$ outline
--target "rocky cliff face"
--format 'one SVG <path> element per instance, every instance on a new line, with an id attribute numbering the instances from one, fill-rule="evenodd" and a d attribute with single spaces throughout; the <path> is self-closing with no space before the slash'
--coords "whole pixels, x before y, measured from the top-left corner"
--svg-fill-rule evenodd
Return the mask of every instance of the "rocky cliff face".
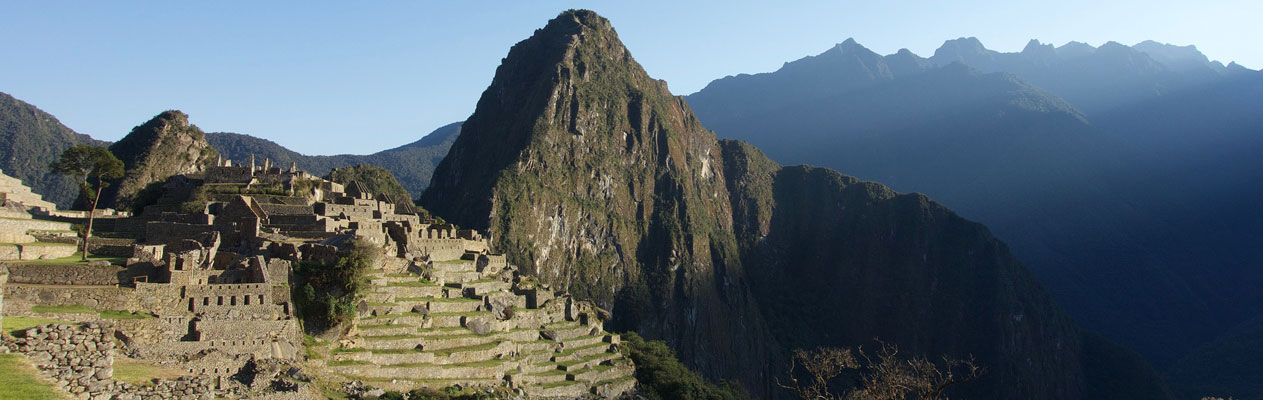
<path id="1" fill-rule="evenodd" d="M 780 395 L 771 380 L 784 374 L 790 349 L 820 345 L 855 346 L 879 337 L 917 354 L 964 356 L 972 354 L 993 373 L 972 390 L 982 398 L 1085 398 L 1079 333 L 1005 247 L 982 226 L 963 219 L 922 195 L 899 195 L 879 184 L 862 182 L 829 170 L 776 165 L 755 148 L 739 142 L 720 142 L 697 121 L 687 104 L 645 73 L 619 41 L 608 21 L 589 11 L 567 11 L 512 49 L 420 200 L 428 210 L 462 226 L 488 230 L 497 248 L 550 283 L 614 309 L 614 324 L 669 341 L 687 363 L 714 378 L 737 378 L 761 397 Z"/>
<path id="2" fill-rule="evenodd" d="M 624 48 L 608 21 L 589 11 L 563 13 L 530 38 L 513 47 L 444 161 L 439 166 L 421 202 L 430 211 L 464 227 L 487 229 L 499 249 L 543 278 L 609 307 L 617 302 L 622 325 L 676 343 L 683 358 L 721 375 L 760 375 L 762 322 L 743 285 L 719 283 L 745 280 L 731 232 L 732 224 L 717 138 L 701 126 L 681 99 L 670 95 L 665 83 L 651 79 Z"/>
<path id="3" fill-rule="evenodd" d="M 131 209 L 141 191 L 151 184 L 162 182 L 172 175 L 195 173 L 216 160 L 217 154 L 209 145 L 201 129 L 189 123 L 188 115 L 176 110 L 169 110 L 136 127 L 126 136 L 108 147 L 115 156 L 124 162 L 125 176 L 109 188 L 108 194 L 103 197 L 103 204 L 119 209 Z"/>

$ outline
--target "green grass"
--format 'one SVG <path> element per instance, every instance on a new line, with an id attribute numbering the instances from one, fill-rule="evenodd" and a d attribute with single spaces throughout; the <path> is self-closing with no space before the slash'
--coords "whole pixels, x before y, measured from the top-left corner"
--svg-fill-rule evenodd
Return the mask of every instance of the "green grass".
<path id="1" fill-rule="evenodd" d="M 146 362 L 125 357 L 116 357 L 114 364 L 114 379 L 126 382 L 136 385 L 147 385 L 152 383 L 154 379 L 164 379 L 173 380 L 183 375 L 182 371 L 151 364 Z"/>
<path id="2" fill-rule="evenodd" d="M 36 317 L 12 316 L 5 316 L 2 321 L 3 325 L 0 329 L 10 333 L 10 334 L 40 325 L 49 324 L 76 324 L 73 322 L 69 322 L 62 320 L 52 318 Z"/>
<path id="3" fill-rule="evenodd" d="M 361 317 L 360 320 L 370 320 L 387 319 L 407 317 L 420 317 L 424 315 L 424 314 L 417 312 L 406 312 L 408 313 L 393 314 L 379 315 L 375 316 Z"/>
<path id="4" fill-rule="evenodd" d="M 554 382 L 541 384 L 540 387 L 544 389 L 554 388 L 557 387 L 568 386 L 577 384 L 581 384 L 583 382 L 575 381 L 560 381 L 558 382 Z"/>
<path id="5" fill-rule="evenodd" d="M 346 366 L 353 366 L 372 365 L 372 363 L 363 361 L 349 360 L 340 360 L 336 361 L 330 361 L 327 365 L 331 367 Z"/>
<path id="6" fill-rule="evenodd" d="M 607 356 L 607 355 L 611 353 L 594 353 L 596 354 L 589 355 L 577 360 L 566 362 L 557 363 L 559 365 L 568 368 L 577 365 L 589 362 L 593 360 Z"/>
<path id="7" fill-rule="evenodd" d="M 461 363 L 447 364 L 419 363 L 409 363 L 385 365 L 381 366 L 383 368 L 412 368 L 432 366 L 446 367 L 492 367 L 504 364 L 504 360 L 486 360 L 484 361 L 478 361 Z"/>
<path id="8" fill-rule="evenodd" d="M 432 297 L 404 297 L 402 298 L 396 298 L 396 301 L 403 302 L 428 302 L 451 303 L 464 302 L 477 303 L 481 303 L 483 300 L 468 298 L 454 298 Z"/>
<path id="9" fill-rule="evenodd" d="M 98 310 L 80 305 L 72 305 L 68 306 L 35 306 L 31 307 L 31 311 L 37 313 L 51 313 L 55 314 L 64 313 L 93 313 L 98 314 L 101 318 L 113 320 L 136 319 L 156 318 L 155 314 L 140 312 L 130 312 L 122 310 Z"/>
<path id="10" fill-rule="evenodd" d="M 367 341 L 386 341 L 390 340 L 411 339 L 417 339 L 422 338 L 418 335 L 404 334 L 398 335 L 372 336 L 362 338 Z"/>
<path id="11" fill-rule="evenodd" d="M 478 351 L 489 350 L 494 348 L 504 342 L 502 339 L 498 341 L 476 345 L 457 347 L 439 350 L 435 350 L 434 353 L 437 356 L 448 357 L 455 353 Z"/>
<path id="12" fill-rule="evenodd" d="M 17 354 L 0 354 L 0 399 L 51 400 L 68 400 L 69 396 L 62 394 L 40 377 L 35 369 L 24 356 Z"/>
<path id="13" fill-rule="evenodd" d="M 566 356 L 582 350 L 585 350 L 597 347 L 605 346 L 606 347 L 610 346 L 610 344 L 605 342 L 598 342 L 593 344 L 577 347 L 569 348 L 557 353 L 558 356 Z"/>
<path id="14" fill-rule="evenodd" d="M 468 317 L 486 315 L 490 315 L 490 311 L 472 311 L 470 312 L 444 312 L 430 313 L 431 318 L 432 317 L 457 316 Z"/>

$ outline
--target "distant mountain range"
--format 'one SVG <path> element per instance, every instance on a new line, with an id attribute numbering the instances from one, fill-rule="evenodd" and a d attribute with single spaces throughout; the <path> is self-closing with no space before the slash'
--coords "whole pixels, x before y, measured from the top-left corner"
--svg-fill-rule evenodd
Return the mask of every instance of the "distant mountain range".
<path id="1" fill-rule="evenodd" d="M 45 200 L 53 202 L 61 208 L 70 208 L 79 195 L 79 188 L 73 178 L 49 173 L 49 165 L 58 158 L 65 149 L 78 144 L 89 144 L 103 146 L 109 144 L 76 132 L 65 126 L 55 117 L 30 104 L 0 91 L 0 169 L 6 174 L 20 179 L 36 193 L 41 194 Z"/>
<path id="2" fill-rule="evenodd" d="M 751 141 L 779 162 L 823 165 L 890 185 L 897 190 L 921 192 L 993 228 L 1039 276 L 1078 321 L 1138 350 L 1190 391 L 1186 371 L 1234 376 L 1236 366 L 1205 364 L 1196 349 L 1228 332 L 1258 332 L 1234 328 L 1260 316 L 1263 252 L 1263 213 L 1256 206 L 1263 203 L 1263 112 L 1263 74 L 1237 65 L 1212 62 L 1194 48 L 1144 42 L 1131 47 L 1111 42 L 1098 48 L 1077 42 L 1055 47 L 1032 41 L 1020 54 L 989 51 L 975 38 L 947 41 L 930 59 L 903 50 L 882 57 L 850 39 L 821 54 L 786 63 L 778 72 L 725 77 L 686 97 L 701 121 L 722 137 Z M 1235 385 L 1221 395 L 1263 396 Z M 1249 376 L 1238 382 L 1263 381 L 1263 376 Z M 1190 396 L 1221 392 L 1187 392 Z"/>
<path id="3" fill-rule="evenodd" d="M 248 162 L 252 153 L 260 163 L 266 158 L 277 164 L 287 168 L 292 161 L 299 169 L 322 176 L 334 168 L 363 164 L 369 164 L 390 170 L 409 193 L 417 196 L 428 186 L 434 168 L 446 154 L 460 132 L 462 123 L 456 122 L 439 128 L 412 143 L 367 155 L 308 156 L 290 150 L 272 141 L 242 134 L 221 132 L 207 133 L 207 140 L 224 157 L 237 163 Z"/>
<path id="4" fill-rule="evenodd" d="M 35 191 L 65 210 L 72 207 L 79 193 L 74 179 L 49 173 L 48 165 L 66 149 L 77 144 L 112 145 L 76 132 L 62 124 L 53 116 L 30 104 L 0 92 L 0 170 L 21 180 Z M 297 153 L 271 141 L 243 134 L 218 132 L 205 133 L 203 140 L 211 145 L 218 155 L 238 163 L 247 162 L 253 153 L 260 164 L 265 159 L 271 159 L 275 164 L 287 167 L 292 161 L 305 171 L 323 176 L 333 169 L 361 164 L 368 164 L 389 169 L 410 193 L 419 194 L 427 187 L 433 170 L 459 134 L 461 122 L 442 126 L 413 143 L 367 155 L 308 156 Z M 187 142 L 190 137 L 204 135 L 195 126 L 189 127 L 188 115 L 175 111 L 179 114 L 161 114 L 136 129 L 152 124 L 133 139 L 144 143 L 117 147 L 116 155 L 123 157 L 133 151 L 148 154 L 148 149 L 164 138 Z M 196 135 L 165 134 L 169 129 L 196 130 Z M 163 162 L 156 162 L 156 168 L 177 167 Z M 122 190 L 134 194 L 141 188 L 129 187 Z M 106 204 L 113 204 L 114 193 L 106 196 Z M 138 154 L 129 159 L 140 160 Z M 194 160 L 199 155 L 190 153 Z"/>
<path id="5" fill-rule="evenodd" d="M 982 225 L 968 221 L 922 195 L 898 194 L 881 184 L 862 181 L 825 168 L 780 165 L 746 142 L 720 140 L 695 117 L 687 103 L 645 72 L 619 40 L 610 22 L 590 11 L 565 12 L 511 49 L 420 200 L 425 208 L 461 226 L 484 230 L 515 265 L 537 274 L 545 282 L 612 309 L 613 318 L 607 325 L 667 340 L 687 363 L 714 378 L 736 379 L 760 398 L 785 398 L 773 379 L 785 381 L 792 349 L 869 344 L 875 336 L 899 346 L 901 354 L 974 355 L 990 372 L 974 386 L 961 386 L 952 397 L 1022 399 L 1168 398 L 1155 372 L 1127 350 L 1083 332 L 1054 303 L 1029 271 Z M 1043 122 L 1049 131 L 1067 124 L 1085 125 L 1069 106 L 1055 100 L 1030 107 L 1064 110 Z M 994 87 L 1017 87 L 1010 79 L 979 79 Z M 946 74 L 977 76 L 961 67 Z M 810 90 L 808 84 L 786 90 Z"/>

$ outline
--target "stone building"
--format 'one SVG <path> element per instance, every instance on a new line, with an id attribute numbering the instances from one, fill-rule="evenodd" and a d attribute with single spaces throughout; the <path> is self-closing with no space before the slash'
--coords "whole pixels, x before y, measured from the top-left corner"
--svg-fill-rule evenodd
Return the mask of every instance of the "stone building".
<path id="1" fill-rule="evenodd" d="M 199 174 L 173 177 L 164 184 L 162 196 L 138 217 L 117 220 L 106 226 L 112 236 L 135 238 L 125 265 L 100 268 L 15 266 L 4 289 L 6 314 L 29 314 L 35 305 L 70 305 L 153 314 L 153 318 L 119 320 L 111 325 L 125 352 L 135 357 L 176 366 L 193 375 L 211 377 L 220 391 L 241 385 L 230 378 L 259 360 L 303 361 L 302 329 L 290 297 L 291 266 L 300 262 L 335 262 L 339 251 L 357 238 L 380 246 L 383 257 L 369 272 L 370 288 L 362 296 L 353 325 L 326 360 L 307 360 L 306 365 L 322 376 L 400 390 L 421 386 L 449 386 L 523 389 L 534 397 L 618 396 L 635 386 L 634 365 L 618 351 L 620 337 L 603 332 L 603 310 L 540 285 L 493 252 L 480 233 L 436 222 L 407 202 L 371 192 L 357 182 L 341 185 L 296 170 L 276 168 L 266 159 L 259 167 L 252 158 L 249 165 L 237 166 L 223 160 Z"/>

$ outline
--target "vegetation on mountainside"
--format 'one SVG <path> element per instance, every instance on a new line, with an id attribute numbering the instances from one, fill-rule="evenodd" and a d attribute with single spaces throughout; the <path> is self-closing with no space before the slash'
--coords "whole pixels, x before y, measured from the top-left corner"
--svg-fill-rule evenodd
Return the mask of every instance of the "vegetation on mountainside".
<path id="1" fill-rule="evenodd" d="M 168 110 L 159 114 L 143 124 L 135 127 L 128 135 L 108 147 L 124 164 L 125 175 L 113 185 L 103 198 L 104 204 L 117 208 L 131 210 L 139 214 L 147 201 L 153 198 L 154 184 L 162 182 L 174 175 L 193 173 L 200 171 L 214 162 L 219 154 L 205 141 L 205 134 L 195 125 L 190 124 L 187 114 L 177 110 Z"/>
<path id="2" fill-rule="evenodd" d="M 786 381 L 776 380 L 778 386 L 805 400 L 948 400 L 946 390 L 956 385 L 978 379 L 985 374 L 985 370 L 976 364 L 972 358 L 965 360 L 943 356 L 942 362 L 931 362 L 923 356 L 915 356 L 905 359 L 900 357 L 897 346 L 879 342 L 879 349 L 869 354 L 861 346 L 853 350 L 849 348 L 823 347 L 810 351 L 795 349 Z"/>
<path id="3" fill-rule="evenodd" d="M 5 174 L 18 178 L 34 192 L 42 195 L 44 199 L 57 204 L 59 208 L 68 209 L 73 206 L 79 195 L 78 185 L 73 178 L 50 173 L 47 168 L 48 161 L 56 159 L 62 152 L 74 145 L 87 145 L 104 146 L 108 144 L 78 133 L 63 125 L 53 116 L 32 105 L 0 92 L 0 168 Z"/>
<path id="4" fill-rule="evenodd" d="M 421 193 L 429 184 L 434 168 L 446 154 L 460 132 L 461 123 L 454 123 L 439 128 L 413 143 L 367 155 L 304 155 L 288 149 L 274 142 L 242 134 L 217 132 L 207 133 L 207 140 L 226 159 L 233 160 L 235 164 L 246 162 L 252 153 L 258 160 L 269 159 L 276 165 L 287 168 L 292 161 L 299 169 L 318 176 L 324 176 L 334 168 L 363 164 L 376 165 L 391 171 L 406 190 L 411 193 Z"/>
<path id="5" fill-rule="evenodd" d="M 640 394 L 651 400 L 672 399 L 694 399 L 717 400 L 750 399 L 749 395 L 738 386 L 726 382 L 720 385 L 710 383 L 697 373 L 688 369 L 676 357 L 675 352 L 662 341 L 646 340 L 634 332 L 622 333 L 622 345 L 619 349 L 634 361 L 636 368 L 636 377 L 642 387 Z"/>
<path id="6" fill-rule="evenodd" d="M 330 263 L 307 261 L 296 263 L 293 272 L 292 294 L 299 316 L 303 319 L 305 329 L 309 332 L 322 332 L 334 327 L 349 323 L 355 315 L 357 303 L 363 298 L 362 291 L 369 285 L 365 273 L 380 256 L 380 247 L 364 239 L 355 239 L 348 248 L 340 251 L 336 262 Z"/>
<path id="7" fill-rule="evenodd" d="M 85 199 L 88 205 L 88 218 L 86 227 L 81 232 L 82 257 L 81 261 L 87 261 L 88 253 L 88 245 L 95 218 L 95 212 L 100 202 L 102 192 L 109 184 L 108 180 L 123 177 L 123 163 L 106 148 L 87 145 L 76 145 L 65 150 L 57 161 L 51 164 L 50 168 L 53 173 L 72 176 L 77 179 L 80 190 L 80 197 Z"/>
<path id="8" fill-rule="evenodd" d="M 391 171 L 377 166 L 366 164 L 362 164 L 347 167 L 335 168 L 323 178 L 345 185 L 352 181 L 357 181 L 372 195 L 383 193 L 388 195 L 396 202 L 412 202 L 412 196 L 396 179 Z"/>
<path id="9" fill-rule="evenodd" d="M 855 345 L 879 336 L 915 354 L 972 354 L 994 371 L 984 382 L 967 386 L 970 397 L 1047 399 L 1092 397 L 1080 363 L 1080 332 L 1004 245 L 983 226 L 961 218 L 923 195 L 899 195 L 889 188 L 819 168 L 778 166 L 753 148 L 744 157 L 703 128 L 684 102 L 639 68 L 606 20 L 588 11 L 568 11 L 512 48 L 422 198 L 423 204 L 444 218 L 478 229 L 487 228 L 497 249 L 546 282 L 615 309 L 609 326 L 672 339 L 673 348 L 706 376 L 736 378 L 763 398 L 775 395 L 768 378 L 785 374 L 779 349 Z"/>

